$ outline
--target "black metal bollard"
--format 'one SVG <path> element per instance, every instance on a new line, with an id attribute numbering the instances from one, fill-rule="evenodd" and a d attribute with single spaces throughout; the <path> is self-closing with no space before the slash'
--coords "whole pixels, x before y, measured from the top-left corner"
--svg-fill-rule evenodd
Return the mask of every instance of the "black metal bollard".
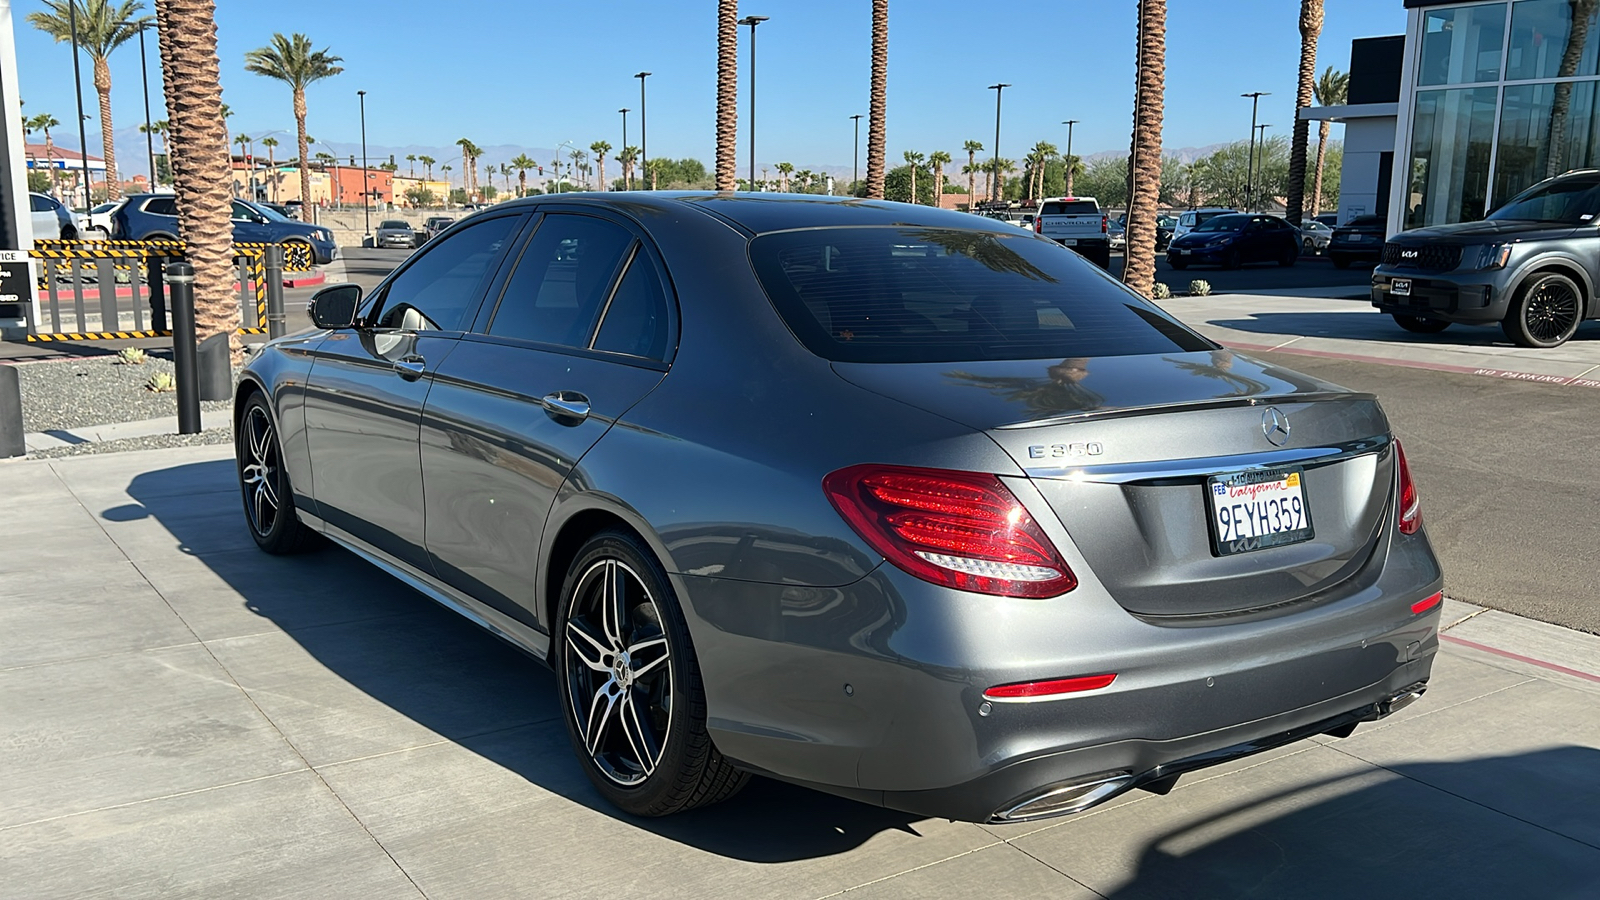
<path id="1" fill-rule="evenodd" d="M 275 339 L 283 336 L 286 332 L 286 324 L 287 318 L 284 301 L 283 291 L 284 249 L 282 245 L 272 244 L 265 248 L 263 271 L 266 282 L 267 315 L 268 333 L 269 339 Z"/>
<path id="2" fill-rule="evenodd" d="M 232 381 L 230 335 L 224 332 L 209 336 L 198 344 L 198 389 L 199 399 L 205 401 L 226 400 L 231 398 L 233 385 Z"/>
<path id="3" fill-rule="evenodd" d="M 194 309 L 194 269 L 188 262 L 175 262 L 166 266 L 165 277 L 169 287 L 172 318 L 172 332 L 180 434 L 198 434 L 201 430 Z"/>
<path id="4" fill-rule="evenodd" d="M 19 377 L 15 366 L 0 364 L 0 459 L 26 455 L 27 451 L 22 413 Z"/>
<path id="5" fill-rule="evenodd" d="M 147 270 L 146 279 L 149 292 L 149 300 L 151 315 L 151 329 L 157 331 L 164 331 L 168 329 L 168 317 L 161 257 L 147 257 Z"/>

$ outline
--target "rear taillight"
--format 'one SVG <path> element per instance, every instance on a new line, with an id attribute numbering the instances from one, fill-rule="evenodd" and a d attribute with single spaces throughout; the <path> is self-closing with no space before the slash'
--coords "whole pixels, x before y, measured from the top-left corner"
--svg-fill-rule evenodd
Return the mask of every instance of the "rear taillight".
<path id="1" fill-rule="evenodd" d="M 841 469 L 825 477 L 822 487 L 839 513 L 874 550 L 901 569 L 928 582 L 967 591 L 1010 597 L 1043 598 L 1064 594 L 1077 586 L 1076 578 L 1042 530 L 998 477 L 992 474 L 868 464 Z"/>
<path id="2" fill-rule="evenodd" d="M 1420 499 L 1417 488 L 1409 468 L 1406 456 L 1400 442 L 1396 439 L 1395 444 L 1398 468 L 1399 502 L 1398 528 L 1401 533 L 1409 535 L 1418 532 L 1422 522 Z"/>
<path id="3" fill-rule="evenodd" d="M 1102 215 L 1102 233 L 1108 233 L 1108 215 Z"/>
<path id="4" fill-rule="evenodd" d="M 1036 216 L 1033 223 L 1035 232 L 1042 234 L 1042 220 L 1040 217 Z"/>

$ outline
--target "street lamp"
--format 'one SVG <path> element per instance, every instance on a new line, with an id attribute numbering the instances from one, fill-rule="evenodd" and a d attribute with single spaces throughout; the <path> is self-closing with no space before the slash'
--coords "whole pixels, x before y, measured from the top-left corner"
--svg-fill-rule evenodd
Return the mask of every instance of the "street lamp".
<path id="1" fill-rule="evenodd" d="M 853 177 L 851 187 L 853 191 L 859 182 L 859 129 L 860 121 L 863 117 L 862 113 L 849 117 L 854 121 L 855 133 L 853 149 Z"/>
<path id="2" fill-rule="evenodd" d="M 1262 124 L 1255 126 L 1255 130 L 1257 137 L 1256 145 L 1258 149 L 1260 158 L 1260 168 L 1264 170 L 1265 156 L 1265 150 L 1264 146 L 1265 134 L 1265 130 L 1273 126 L 1269 124 Z M 1255 197 L 1247 198 L 1253 202 Z"/>
<path id="3" fill-rule="evenodd" d="M 641 179 L 642 185 L 648 174 L 647 128 L 646 117 L 646 102 L 645 79 L 654 73 L 642 71 L 634 76 L 640 80 L 641 90 L 640 124 L 641 136 Z"/>
<path id="4" fill-rule="evenodd" d="M 767 21 L 770 17 L 750 15 L 738 20 L 737 24 L 749 26 L 751 32 L 750 39 L 750 81 L 749 178 L 750 190 L 755 191 L 755 131 L 756 49 L 756 28 L 760 23 Z"/>
<path id="5" fill-rule="evenodd" d="M 149 181 L 148 190 L 154 191 L 156 184 L 156 173 L 154 161 L 152 124 L 151 119 L 149 93 L 147 61 L 144 34 L 147 29 L 155 27 L 154 23 L 147 23 L 139 28 L 139 36 L 141 55 L 141 71 L 143 86 L 145 121 L 145 130 L 147 141 L 147 152 L 149 168 Z M 112 199 L 108 196 L 108 202 Z"/>
<path id="6" fill-rule="evenodd" d="M 370 199 L 367 182 L 369 176 L 365 125 L 364 102 L 366 91 L 359 89 L 358 94 L 360 105 L 360 120 L 362 151 L 362 173 L 363 205 L 365 228 L 365 238 L 369 239 L 372 237 L 370 225 Z"/>
<path id="7" fill-rule="evenodd" d="M 1269 96 L 1271 92 L 1263 92 L 1257 91 L 1239 95 L 1243 98 L 1252 98 L 1252 123 L 1250 135 L 1249 158 L 1247 164 L 1247 178 L 1245 194 L 1247 207 L 1253 191 L 1256 127 L 1259 98 L 1263 96 Z"/>
<path id="8" fill-rule="evenodd" d="M 627 142 L 627 114 L 630 108 L 619 108 L 622 119 L 622 142 L 618 153 L 626 153 L 628 145 Z M 624 188 L 629 190 L 630 186 L 625 178 Z"/>
<path id="9" fill-rule="evenodd" d="M 1066 155 L 1066 192 L 1068 196 L 1075 196 L 1073 188 L 1074 184 L 1074 164 L 1072 154 L 1073 128 L 1080 120 L 1066 120 L 1061 124 L 1067 124 L 1069 131 Z"/>
<path id="10" fill-rule="evenodd" d="M 996 91 L 996 122 L 993 159 L 995 163 L 990 192 L 992 201 L 999 199 L 998 194 L 999 173 L 998 162 L 1000 155 L 1001 100 L 1003 93 L 1003 89 L 1012 85 L 1001 83 L 987 87 Z"/>
<path id="11" fill-rule="evenodd" d="M 86 210 L 92 207 L 92 192 L 89 171 L 85 120 L 89 118 L 83 112 L 81 88 L 81 72 L 80 68 L 78 34 L 76 24 L 76 3 L 69 2 L 69 28 L 73 53 L 75 93 L 79 123 L 81 154 L 81 169 L 83 177 L 84 204 Z M 111 196 L 109 179 L 108 180 L 108 200 Z"/>

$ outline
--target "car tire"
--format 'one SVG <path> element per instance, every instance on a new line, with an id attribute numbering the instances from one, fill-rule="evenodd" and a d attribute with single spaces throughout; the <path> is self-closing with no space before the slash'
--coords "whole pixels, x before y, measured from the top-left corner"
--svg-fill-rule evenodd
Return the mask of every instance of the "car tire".
<path id="1" fill-rule="evenodd" d="M 1308 238 L 1302 242 L 1302 249 L 1304 253 L 1311 254 L 1315 254 L 1315 244 L 1313 240 Z"/>
<path id="2" fill-rule="evenodd" d="M 1168 262 L 1171 267 L 1175 270 L 1180 271 L 1186 270 L 1188 266 L 1188 262 L 1185 260 L 1173 258 L 1169 257 Z"/>
<path id="3" fill-rule="evenodd" d="M 164 242 L 177 242 L 179 239 L 175 236 L 160 232 L 154 232 L 139 239 L 139 240 L 149 242 L 161 241 Z"/>
<path id="4" fill-rule="evenodd" d="M 1391 316 L 1399 326 L 1409 332 L 1421 334 L 1435 334 L 1445 331 L 1452 323 L 1442 320 L 1395 313 Z"/>
<path id="5" fill-rule="evenodd" d="M 74 241 L 79 239 L 79 232 L 75 225 L 65 225 L 60 230 L 60 240 Z"/>
<path id="6" fill-rule="evenodd" d="M 1235 270 L 1241 268 L 1242 264 L 1242 257 L 1240 253 L 1237 249 L 1230 249 L 1224 256 L 1222 262 L 1222 268 L 1230 270 Z"/>
<path id="7" fill-rule="evenodd" d="M 684 616 L 663 569 L 638 536 L 619 530 L 606 530 L 588 539 L 569 565 L 558 602 L 552 655 L 563 714 L 575 754 L 591 782 L 609 802 L 631 815 L 663 816 L 719 802 L 738 793 L 750 776 L 734 767 L 713 745 L 706 724 L 706 702 L 701 675 Z"/>
<path id="8" fill-rule="evenodd" d="M 256 390 L 246 401 L 240 413 L 235 435 L 236 462 L 247 525 L 258 547 L 269 554 L 286 555 L 305 551 L 318 545 L 318 536 L 299 519 L 293 500 L 293 495 L 273 417 L 264 395 Z"/>
<path id="9" fill-rule="evenodd" d="M 1287 268 L 1295 266 L 1299 255 L 1295 247 L 1291 245 L 1283 253 L 1278 260 L 1279 266 Z"/>
<path id="10" fill-rule="evenodd" d="M 1585 298 L 1579 286 L 1568 276 L 1553 271 L 1536 275 L 1520 288 L 1501 325 L 1506 336 L 1516 345 L 1532 348 L 1551 348 L 1559 346 L 1571 338 L 1584 318 Z"/>
<path id="11" fill-rule="evenodd" d="M 314 267 L 317 262 L 315 248 L 308 241 L 290 239 L 282 241 L 281 245 L 283 249 L 285 268 L 287 270 L 291 255 L 291 247 L 304 247 L 303 253 Z"/>
<path id="12" fill-rule="evenodd" d="M 1330 255 L 1330 259 L 1335 268 L 1343 270 L 1350 267 L 1351 263 L 1350 259 L 1342 255 Z"/>

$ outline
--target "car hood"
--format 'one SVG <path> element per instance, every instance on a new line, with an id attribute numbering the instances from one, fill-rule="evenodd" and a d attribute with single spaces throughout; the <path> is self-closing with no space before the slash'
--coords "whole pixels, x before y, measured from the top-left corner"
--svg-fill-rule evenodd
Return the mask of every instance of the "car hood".
<path id="1" fill-rule="evenodd" d="M 1343 392 L 1342 388 L 1223 349 L 1209 351 L 1094 358 L 899 364 L 833 363 L 836 374 L 858 386 L 979 430 L 1176 407 L 1192 407 L 1231 402 L 1250 403 L 1260 399 Z"/>
<path id="2" fill-rule="evenodd" d="M 1395 236 L 1394 243 L 1407 245 L 1420 244 L 1442 239 L 1454 242 L 1507 238 L 1521 240 L 1556 239 L 1571 236 L 1578 228 L 1565 224 L 1527 220 L 1482 220 L 1480 221 L 1434 226 L 1411 230 Z"/>

